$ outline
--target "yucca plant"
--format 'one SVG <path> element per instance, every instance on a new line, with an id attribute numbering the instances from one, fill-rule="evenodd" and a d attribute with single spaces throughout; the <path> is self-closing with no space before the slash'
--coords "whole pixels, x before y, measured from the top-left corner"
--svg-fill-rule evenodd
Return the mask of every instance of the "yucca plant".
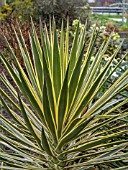
<path id="1" fill-rule="evenodd" d="M 97 53 L 93 56 L 95 49 L 95 44 L 98 32 L 94 27 L 89 45 L 86 45 L 85 39 L 86 35 L 86 27 L 79 32 L 79 22 L 76 30 L 74 39 L 72 43 L 69 40 L 69 25 L 67 21 L 67 30 L 64 31 L 63 21 L 59 37 L 56 30 L 55 20 L 48 28 L 40 23 L 40 37 L 38 37 L 32 21 L 32 30 L 29 34 L 33 59 L 31 59 L 20 28 L 19 27 L 20 37 L 18 37 L 14 27 L 15 34 L 21 54 L 23 58 L 26 70 L 22 68 L 12 48 L 7 41 L 10 52 L 15 62 L 11 65 L 6 61 L 5 57 L 1 54 L 1 59 L 18 88 L 14 88 L 5 75 L 0 75 L 2 81 L 11 93 L 12 98 L 4 90 L 0 89 L 1 95 L 1 104 L 6 110 L 11 119 L 6 118 L 0 113 L 0 143 L 1 147 L 0 152 L 1 168 L 11 170 L 42 170 L 47 169 L 64 170 L 105 169 L 127 169 L 128 147 L 127 119 L 128 115 L 127 108 L 124 107 L 128 101 L 127 95 L 128 71 L 125 71 L 119 78 L 109 85 L 98 99 L 97 97 L 121 63 L 128 53 L 114 65 L 113 69 L 110 69 L 119 50 L 122 44 L 120 44 L 108 61 L 104 65 L 104 55 L 111 40 L 111 36 L 100 45 Z M 118 95 L 123 96 L 118 99 Z M 8 105 L 4 99 L 8 100 Z"/>

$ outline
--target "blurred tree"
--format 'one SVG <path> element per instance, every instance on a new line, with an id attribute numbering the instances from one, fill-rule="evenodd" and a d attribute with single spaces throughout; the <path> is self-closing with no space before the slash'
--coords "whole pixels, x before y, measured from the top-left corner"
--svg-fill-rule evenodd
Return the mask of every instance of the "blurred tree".
<path id="1" fill-rule="evenodd" d="M 44 18 L 48 18 L 49 15 L 54 15 L 55 19 L 56 17 L 58 21 L 62 18 L 66 20 L 68 15 L 71 20 L 78 18 L 80 18 L 82 19 L 84 14 L 84 21 L 88 16 L 88 11 L 86 14 L 87 9 L 83 8 L 82 7 L 80 11 L 77 7 L 82 6 L 84 7 L 85 6 L 88 4 L 87 1 L 88 0 L 32 0 L 34 4 L 37 9 L 39 16 L 43 17 Z"/>
<path id="2" fill-rule="evenodd" d="M 80 7 L 82 6 L 83 7 L 87 5 L 87 0 L 7 0 L 7 4 L 8 3 L 11 10 L 12 11 L 7 11 L 7 16 L 9 16 L 11 18 L 20 18 L 23 20 L 30 19 L 30 15 L 31 17 L 32 15 L 33 19 L 38 20 L 39 18 L 40 17 L 46 20 L 50 20 L 49 19 L 50 14 L 52 16 L 53 14 L 59 24 L 60 23 L 62 19 L 67 20 L 67 16 L 69 16 L 71 22 L 75 19 L 79 19 L 79 18 L 85 22 L 89 15 L 87 8 L 78 8 L 80 5 Z"/>

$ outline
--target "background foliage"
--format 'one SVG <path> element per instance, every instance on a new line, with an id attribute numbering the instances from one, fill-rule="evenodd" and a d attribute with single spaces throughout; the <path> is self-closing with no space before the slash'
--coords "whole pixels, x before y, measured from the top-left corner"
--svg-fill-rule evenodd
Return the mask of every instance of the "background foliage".
<path id="1" fill-rule="evenodd" d="M 38 20 L 39 17 L 41 17 L 46 20 L 48 20 L 50 15 L 54 15 L 55 18 L 57 18 L 58 22 L 61 22 L 62 17 L 65 21 L 68 15 L 71 21 L 74 19 L 79 18 L 84 19 L 84 20 L 88 18 L 88 11 L 86 8 L 80 11 L 76 8 L 81 3 L 75 3 L 75 2 L 71 0 L 67 1 L 59 0 L 60 1 L 52 0 L 46 0 L 48 1 L 42 0 L 16 0 L 8 1 L 10 0 L 6 1 L 8 2 L 6 6 L 3 7 L 2 13 L 2 17 L 3 19 L 6 17 L 20 18 L 23 20 L 30 19 L 30 15 L 31 17 L 32 15 L 33 19 Z M 83 5 L 85 6 L 87 5 L 87 1 L 84 1 Z"/>

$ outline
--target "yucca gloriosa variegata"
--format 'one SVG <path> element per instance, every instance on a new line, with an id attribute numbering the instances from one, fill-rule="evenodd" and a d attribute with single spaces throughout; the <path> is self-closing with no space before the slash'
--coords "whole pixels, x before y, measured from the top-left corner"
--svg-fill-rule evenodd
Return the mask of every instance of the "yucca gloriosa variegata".
<path id="1" fill-rule="evenodd" d="M 0 168 L 7 169 L 29 169 L 33 170 L 54 169 L 58 170 L 63 169 L 69 169 L 80 170 L 97 168 L 102 169 L 114 168 L 115 169 L 120 167 L 128 169 L 127 161 L 128 155 L 127 148 L 128 144 L 127 127 L 127 118 L 128 114 L 127 109 L 119 109 L 128 102 L 127 94 L 128 71 L 125 71 L 118 79 L 113 82 L 109 82 L 109 87 L 97 100 L 96 96 L 102 91 L 102 87 L 109 81 L 111 77 L 128 53 L 117 63 L 110 72 L 110 68 L 121 46 L 121 44 L 107 62 L 103 65 L 104 55 L 111 40 L 111 36 L 100 45 L 98 51 L 94 54 L 97 35 L 98 31 L 94 28 L 89 44 L 87 45 L 85 41 L 86 33 L 86 27 L 79 32 L 79 24 L 78 24 L 72 45 L 70 48 L 69 35 L 69 25 L 67 21 L 67 30 L 64 32 L 64 27 L 62 22 L 61 32 L 58 39 L 58 37 L 54 20 L 52 25 L 50 22 L 49 32 L 46 26 L 40 25 L 40 39 L 37 35 L 33 22 L 32 23 L 32 32 L 29 34 L 32 54 L 32 60 L 27 49 L 22 33 L 19 27 L 20 35 L 20 39 L 15 31 L 15 33 L 19 46 L 20 51 L 26 67 L 26 71 L 23 70 L 15 55 L 14 51 L 8 43 L 10 53 L 13 57 L 14 61 L 13 67 L 6 61 L 5 57 L 1 54 L 1 59 L 19 89 L 19 94 L 6 78 L 5 76 L 0 75 L 1 79 L 7 87 L 13 96 L 14 100 L 4 91 L 0 89 L 2 97 L 0 95 L 1 103 L 7 111 L 11 118 L 10 121 L 0 114 L 0 127 L 2 131 L 0 135 L 0 145 L 9 148 L 9 152 L 2 147 L 1 148 L 0 156 L 1 164 Z M 6 104 L 3 97 L 10 102 L 11 106 Z M 116 96 L 122 96 L 120 99 Z"/>

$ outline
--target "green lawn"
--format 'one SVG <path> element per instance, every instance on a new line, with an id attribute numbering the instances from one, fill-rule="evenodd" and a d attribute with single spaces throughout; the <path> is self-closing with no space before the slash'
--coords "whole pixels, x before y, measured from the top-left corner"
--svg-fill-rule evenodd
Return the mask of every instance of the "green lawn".
<path id="1" fill-rule="evenodd" d="M 94 21 L 94 24 L 97 20 L 100 24 L 105 24 L 112 21 L 114 23 L 118 25 L 119 24 L 120 26 L 120 22 L 112 20 L 112 18 L 119 19 L 123 18 L 122 17 L 121 15 L 117 15 L 105 14 L 93 14 L 91 18 L 93 24 Z"/>
<path id="2" fill-rule="evenodd" d="M 117 15 L 111 14 L 94 14 L 95 17 L 102 18 L 122 18 L 122 15 L 119 15 L 115 14 Z"/>

